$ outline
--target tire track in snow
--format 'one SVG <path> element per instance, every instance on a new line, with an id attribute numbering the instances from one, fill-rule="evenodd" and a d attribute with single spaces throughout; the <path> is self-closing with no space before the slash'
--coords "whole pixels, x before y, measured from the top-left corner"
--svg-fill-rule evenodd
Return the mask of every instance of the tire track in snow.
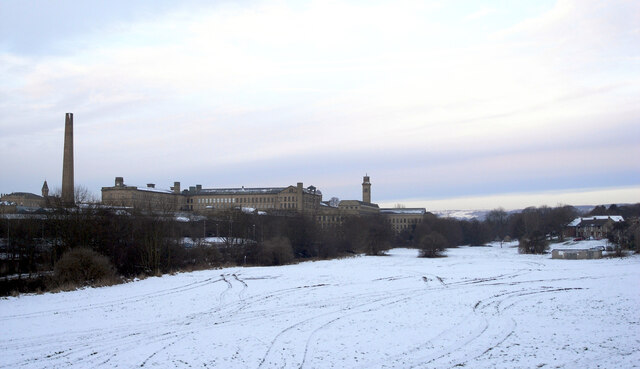
<path id="1" fill-rule="evenodd" d="M 83 311 L 117 306 L 129 303 L 134 303 L 153 298 L 163 297 L 184 292 L 212 284 L 222 281 L 224 279 L 214 279 L 213 277 L 200 281 L 198 281 L 156 292 L 138 295 L 102 303 L 90 304 L 74 308 L 62 310 L 57 309 L 53 309 L 29 313 L 4 316 L 0 316 L 0 321 L 11 320 L 25 318 L 32 318 L 40 316 L 44 316 L 50 314 L 60 314 L 75 313 Z"/>
<path id="2" fill-rule="evenodd" d="M 397 296 L 388 296 L 388 292 L 381 293 L 378 292 L 374 293 L 361 294 L 357 296 L 358 301 L 368 295 L 373 299 L 363 303 L 351 306 L 349 304 L 355 299 L 352 295 L 341 300 L 347 302 L 347 306 L 340 307 L 336 310 L 315 315 L 302 320 L 288 326 L 282 330 L 273 338 L 259 364 L 257 368 L 261 368 L 266 365 L 270 365 L 270 367 L 277 365 L 282 368 L 288 367 L 285 360 L 285 364 L 279 365 L 277 360 L 269 359 L 273 352 L 288 352 L 292 361 L 296 360 L 295 353 L 295 348 L 281 347 L 287 345 L 277 345 L 282 341 L 294 343 L 297 339 L 291 339 L 287 340 L 286 334 L 294 331 L 299 332 L 307 325 L 323 318 L 329 319 L 329 321 L 317 323 L 306 330 L 311 330 L 310 337 L 313 332 L 334 321 L 337 321 L 336 314 L 343 316 L 345 311 L 352 311 L 353 314 L 361 312 L 358 309 L 377 302 L 391 299 Z M 304 358 L 299 358 L 297 361 L 300 362 L 296 367 L 301 367 Z M 304 349 L 298 347 L 296 351 L 304 351 Z"/>
<path id="3" fill-rule="evenodd" d="M 435 293 L 449 289 L 452 291 L 465 290 L 471 288 L 475 289 L 484 286 L 496 284 L 508 284 L 513 282 L 486 283 L 516 278 L 529 273 L 532 270 L 525 268 L 521 268 L 509 273 L 505 273 L 488 277 L 475 278 L 459 281 L 447 282 L 441 277 L 435 274 L 423 273 L 423 279 L 430 288 L 429 293 Z M 391 357 L 386 361 L 391 363 L 394 368 L 399 361 L 406 360 L 407 357 L 415 355 L 431 343 L 446 340 L 456 341 L 461 331 L 466 331 L 463 325 L 468 326 L 474 315 L 473 313 L 464 317 L 439 333 L 434 337 L 400 354 Z M 469 339 L 465 345 L 483 334 L 489 327 L 489 322 L 485 319 L 479 321 L 475 320 L 475 326 L 471 327 L 471 331 L 467 334 L 475 338 Z M 372 365 L 380 365 L 380 363 L 370 363 L 358 367 L 361 368 L 366 368 Z M 423 365 L 425 360 L 420 360 L 419 364 L 412 364 L 411 368 Z M 441 285 L 433 285 L 428 282 L 437 280 Z M 403 367 L 410 365 L 405 363 Z M 436 359 L 430 358 L 431 362 Z M 425 277 L 425 275 L 430 276 L 432 278 Z M 447 354 L 441 356 L 443 357 Z"/>
<path id="4" fill-rule="evenodd" d="M 424 344 L 438 340 L 453 343 L 438 348 L 436 353 L 422 357 L 411 365 L 410 368 L 425 367 L 457 367 L 464 366 L 488 353 L 506 341 L 514 332 L 518 323 L 512 318 L 504 319 L 503 313 L 508 309 L 532 296 L 550 293 L 564 292 L 582 288 L 555 288 L 553 289 L 542 289 L 533 291 L 526 289 L 501 293 L 478 301 L 472 309 L 472 314 L 462 321 L 476 325 L 470 330 L 460 329 L 460 325 L 456 325 L 444 331 L 433 339 Z M 515 299 L 512 303 L 501 308 L 503 303 Z M 485 341 L 480 339 L 489 336 Z M 473 316 L 478 317 L 473 320 Z M 472 359 L 468 359 L 471 355 Z"/>
<path id="5" fill-rule="evenodd" d="M 144 367 L 150 360 L 159 354 L 165 351 L 170 347 L 174 345 L 182 340 L 188 336 L 198 331 L 192 327 L 191 327 L 183 331 L 175 334 L 167 338 L 166 341 L 170 340 L 171 341 L 163 346 L 158 350 L 150 354 L 140 365 L 140 367 Z M 228 286 L 219 294 L 218 299 L 218 306 L 220 310 L 225 306 L 226 297 L 229 292 L 233 289 L 233 285 L 230 280 L 234 280 L 226 277 L 233 275 L 235 280 L 240 281 L 235 274 L 224 273 L 219 276 Z M 195 319 L 195 315 L 193 316 L 188 316 L 187 319 L 191 320 Z M 183 324 L 183 326 L 189 326 L 190 322 L 186 324 Z M 242 282 L 245 287 L 246 283 Z"/>
<path id="6" fill-rule="evenodd" d="M 227 288 L 219 294 L 217 306 L 206 311 L 167 321 L 145 324 L 138 327 L 126 327 L 124 332 L 119 328 L 99 331 L 70 332 L 63 337 L 59 335 L 50 335 L 46 342 L 42 340 L 34 345 L 33 338 L 23 347 L 16 350 L 25 353 L 23 349 L 38 347 L 36 352 L 42 352 L 42 346 L 51 346 L 50 352 L 63 351 L 65 359 L 72 357 L 74 362 L 83 361 L 87 363 L 93 363 L 92 367 L 100 365 L 109 365 L 116 357 L 115 351 L 121 353 L 132 350 L 142 345 L 172 340 L 173 342 L 165 345 L 155 352 L 150 353 L 149 358 L 155 357 L 161 352 L 185 337 L 198 331 L 229 323 L 236 325 L 244 321 L 259 321 L 270 315 L 260 312 L 255 313 L 243 319 L 234 319 L 237 315 L 247 308 L 261 305 L 270 300 L 279 300 L 288 295 L 298 293 L 302 290 L 323 288 L 328 285 L 323 284 L 307 286 L 300 286 L 268 292 L 263 294 L 247 298 L 242 297 L 249 285 L 237 276 L 229 278 L 230 273 L 221 276 L 218 281 L 228 281 Z M 175 331 L 158 333 L 157 328 L 158 324 L 165 326 L 189 326 L 192 320 L 209 317 L 193 327 Z M 242 285 L 237 301 L 228 302 L 228 296 L 231 288 L 238 283 Z M 60 360 L 51 355 L 47 360 L 51 366 L 60 366 Z M 61 350 L 60 347 L 73 347 L 73 350 Z M 79 339 L 79 336 L 91 337 L 91 340 Z M 30 365 L 34 360 L 27 360 L 23 365 Z M 79 346 L 78 342 L 84 343 Z M 271 315 L 276 316 L 278 312 Z M 13 367 L 14 362 L 9 367 Z"/>
<path id="7" fill-rule="evenodd" d="M 307 363 L 312 341 L 322 330 L 343 319 L 358 314 L 368 313 L 401 302 L 421 297 L 429 292 L 429 288 L 415 287 L 396 290 L 392 292 L 388 291 L 347 296 L 342 300 L 348 304 L 336 310 L 312 316 L 288 326 L 277 334 L 271 342 L 258 366 L 259 369 L 266 365 L 270 367 L 276 366 L 283 368 L 290 366 L 286 363 L 279 363 L 275 360 L 269 358 L 273 352 L 286 352 L 290 355 L 289 362 L 294 362 L 300 364 L 291 364 L 298 368 L 304 367 Z M 296 339 L 287 339 L 286 335 L 293 332 L 299 336 L 301 331 L 309 332 L 304 344 L 304 348 L 287 346 L 295 345 Z M 354 301 L 361 301 L 368 298 L 366 302 L 354 305 L 350 304 Z M 297 356 L 296 351 L 302 354 Z"/>
<path id="8" fill-rule="evenodd" d="M 402 294 L 401 297 L 394 300 L 392 296 L 386 299 L 382 299 L 379 301 L 391 299 L 393 300 L 378 305 L 380 306 L 375 306 L 363 310 L 358 310 L 347 314 L 343 314 L 321 325 L 311 333 L 306 342 L 303 358 L 300 368 L 305 366 L 310 349 L 310 343 L 319 332 L 327 328 L 331 325 L 341 320 L 354 315 L 372 312 L 386 307 L 417 298 L 419 298 L 431 292 L 430 290 L 420 289 L 415 289 L 415 290 Z M 446 287 L 446 284 L 442 283 L 442 285 Z M 369 307 L 369 303 L 364 306 Z"/>
<path id="9" fill-rule="evenodd" d="M 140 329 L 136 329 L 136 333 L 124 332 L 118 329 L 110 329 L 106 331 L 86 331 L 80 332 L 74 331 L 64 335 L 55 334 L 35 345 L 32 339 L 22 348 L 26 349 L 36 346 L 38 351 L 42 352 L 42 346 L 53 346 L 50 352 L 59 352 L 58 347 L 64 346 L 75 347 L 75 349 L 62 350 L 65 355 L 48 355 L 43 358 L 30 359 L 21 363 L 13 363 L 7 367 L 14 365 L 24 366 L 35 360 L 54 361 L 55 359 L 75 356 L 74 361 L 83 361 L 87 359 L 92 362 L 98 361 L 105 355 L 112 356 L 103 362 L 108 363 L 113 357 L 110 351 L 125 351 L 136 348 L 141 344 L 146 344 L 150 342 L 162 342 L 171 338 L 170 333 L 157 333 L 157 323 L 141 324 Z M 222 302 L 224 296 L 232 286 L 226 279 L 224 274 L 217 279 L 210 278 L 161 291 L 137 296 L 131 298 L 120 300 L 120 304 L 131 304 L 143 300 L 143 296 L 159 297 L 179 293 L 221 281 L 227 282 L 227 288 L 221 292 L 218 299 Z M 117 305 L 114 301 L 103 304 L 93 304 L 87 308 L 71 309 L 65 311 L 78 311 L 111 307 Z M 190 320 L 188 315 L 185 319 L 178 318 L 164 321 L 163 325 L 187 326 L 191 324 L 182 320 Z M 87 341 L 78 338 L 83 336 L 91 337 L 90 342 L 81 344 Z M 23 349 L 14 346 L 14 350 L 24 353 Z M 77 343 L 81 341 L 80 348 Z M 97 341 L 101 344 L 96 345 Z"/>
<path id="10" fill-rule="evenodd" d="M 195 327 L 179 332 L 165 337 L 161 337 L 161 341 L 170 341 L 149 355 L 142 363 L 147 366 L 151 364 L 150 360 L 156 357 L 168 348 L 174 345 L 189 336 L 203 329 L 207 329 L 230 322 L 237 325 L 241 320 L 233 318 L 240 312 L 250 306 L 247 301 L 243 296 L 248 286 L 246 282 L 241 279 L 236 273 L 230 274 L 228 273 L 221 276 L 224 281 L 228 283 L 228 288 L 220 293 L 219 300 L 219 306 L 210 310 L 188 316 L 190 320 L 200 317 L 210 317 L 207 320 Z M 269 292 L 266 296 L 262 295 L 250 298 L 256 302 L 271 299 L 278 299 L 282 293 L 287 294 L 293 292 L 299 292 L 301 288 L 318 288 L 326 285 L 317 285 L 315 286 L 305 286 L 292 288 L 278 291 L 280 293 Z M 228 295 L 233 287 L 234 281 L 242 285 L 242 287 L 238 294 L 238 300 L 228 303 Z M 264 319 L 264 314 L 250 316 L 250 320 L 255 320 Z"/>
<path id="11" fill-rule="evenodd" d="M 580 290 L 584 289 L 579 287 L 559 288 L 548 288 L 542 287 L 540 290 L 532 291 L 525 290 L 509 294 L 504 298 L 489 302 L 483 309 L 488 309 L 492 304 L 495 308 L 495 311 L 489 315 L 494 318 L 502 316 L 504 312 L 521 303 L 533 296 L 549 293 L 563 292 L 575 290 Z M 497 342 L 485 350 L 479 355 L 474 357 L 473 361 L 487 354 L 491 351 L 498 347 L 507 340 L 510 336 L 514 334 L 517 324 L 516 320 L 510 317 L 510 327 L 504 332 L 496 334 L 496 337 L 503 336 L 503 338 L 495 340 Z M 503 305 L 508 301 L 509 301 L 509 305 Z M 474 307 L 474 311 L 476 311 L 476 307 Z M 508 331 L 506 335 L 504 333 Z"/>
<path id="12" fill-rule="evenodd" d="M 175 342 L 195 330 L 188 330 L 185 335 L 173 336 L 163 333 L 157 333 L 156 324 L 135 329 L 135 335 L 127 331 L 111 330 L 99 332 L 88 331 L 82 332 L 70 332 L 65 339 L 58 335 L 52 336 L 49 343 L 52 347 L 52 352 L 58 350 L 62 341 L 76 349 L 65 352 L 65 357 L 73 356 L 78 361 L 84 351 L 88 360 L 97 364 L 110 362 L 113 358 L 113 350 L 123 350 L 124 346 L 135 347 L 149 340 L 163 342 L 173 338 Z M 264 314 L 255 314 L 239 320 L 233 318 L 245 308 L 254 306 L 272 299 L 279 299 L 285 295 L 298 292 L 302 289 L 325 287 L 327 285 L 300 286 L 268 293 L 249 298 L 245 301 L 237 301 L 230 304 L 226 302 L 226 297 L 232 287 L 231 281 L 235 280 L 242 284 L 242 295 L 246 288 L 246 284 L 236 276 L 232 279 L 227 276 L 235 274 L 225 274 L 215 281 L 227 281 L 227 288 L 220 293 L 218 306 L 208 311 L 190 315 L 182 319 L 175 319 L 163 322 L 162 325 L 190 325 L 189 321 L 201 315 L 215 315 L 215 318 L 208 321 L 203 325 L 210 326 L 227 323 L 238 324 L 243 320 L 247 321 L 264 319 Z M 382 296 L 387 296 L 386 293 L 365 293 L 367 294 L 350 295 L 339 301 L 340 304 L 347 304 L 354 300 Z M 77 343 L 79 335 L 92 336 L 90 342 L 78 348 Z M 276 312 L 269 315 L 275 316 L 280 313 Z M 157 352 L 150 356 L 154 358 Z M 223 309 L 226 305 L 229 309 Z M 50 357 L 51 361 L 56 357 Z"/>

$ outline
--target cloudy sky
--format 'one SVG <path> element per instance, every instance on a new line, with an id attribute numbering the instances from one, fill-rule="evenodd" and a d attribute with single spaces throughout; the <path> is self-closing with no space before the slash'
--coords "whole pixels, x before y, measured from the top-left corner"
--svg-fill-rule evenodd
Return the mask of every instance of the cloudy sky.
<path id="1" fill-rule="evenodd" d="M 530 205 L 587 204 L 640 201 L 640 2 L 634 0 L 430 1 L 104 1 L 1 1 L 0 10 L 0 192 L 26 191 L 38 193 L 45 178 L 52 189 L 61 185 L 64 112 L 75 113 L 75 181 L 98 195 L 102 186 L 112 186 L 115 176 L 123 176 L 128 184 L 154 183 L 166 189 L 176 180 L 184 186 L 200 184 L 206 187 L 283 186 L 300 182 L 319 187 L 326 197 L 359 198 L 362 175 L 371 175 L 373 200 L 383 205 L 402 204 L 432 208 L 516 208 Z"/>

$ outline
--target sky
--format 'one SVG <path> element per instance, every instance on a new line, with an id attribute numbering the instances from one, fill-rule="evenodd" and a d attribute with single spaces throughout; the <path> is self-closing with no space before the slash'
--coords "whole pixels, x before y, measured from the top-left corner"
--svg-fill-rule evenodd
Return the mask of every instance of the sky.
<path id="1" fill-rule="evenodd" d="M 122 176 L 127 184 L 169 187 L 179 180 L 183 188 L 200 184 L 207 188 L 285 186 L 299 182 L 320 188 L 325 198 L 360 199 L 362 176 L 371 176 L 373 201 L 387 207 L 399 203 L 431 209 L 484 209 L 566 204 L 640 203 L 640 2 L 628 0 L 436 1 L 107 1 L 0 1 L 0 193 L 20 191 L 39 193 L 45 178 L 51 188 L 61 188 L 65 112 L 74 112 L 75 181 L 99 197 L 101 187 L 113 185 L 115 176 Z"/>

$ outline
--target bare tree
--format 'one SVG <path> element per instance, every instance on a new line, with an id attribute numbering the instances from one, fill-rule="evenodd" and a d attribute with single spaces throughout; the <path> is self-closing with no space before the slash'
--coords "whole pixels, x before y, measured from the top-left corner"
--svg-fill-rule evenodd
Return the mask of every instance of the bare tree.
<path id="1" fill-rule="evenodd" d="M 82 185 L 77 185 L 74 189 L 74 198 L 76 204 L 95 204 L 99 203 L 97 196 L 89 190 L 86 186 Z"/>
<path id="2" fill-rule="evenodd" d="M 502 208 L 497 208 L 490 211 L 486 216 L 485 220 L 490 227 L 494 237 L 502 241 L 506 235 L 507 231 L 508 219 L 508 215 L 506 211 Z"/>
<path id="3" fill-rule="evenodd" d="M 293 249 L 291 243 L 287 237 L 277 237 L 265 241 L 265 242 L 260 245 L 257 258 L 258 263 L 265 265 L 281 265 L 290 263 L 294 258 Z"/>
<path id="4" fill-rule="evenodd" d="M 437 232 L 431 232 L 421 237 L 418 243 L 420 251 L 420 256 L 430 258 L 443 256 L 442 252 L 446 249 L 447 245 L 447 239 L 441 234 Z"/>
<path id="5" fill-rule="evenodd" d="M 525 254 L 543 254 L 547 250 L 548 242 L 544 233 L 538 230 L 537 230 L 523 237 L 519 241 L 519 252 Z"/>

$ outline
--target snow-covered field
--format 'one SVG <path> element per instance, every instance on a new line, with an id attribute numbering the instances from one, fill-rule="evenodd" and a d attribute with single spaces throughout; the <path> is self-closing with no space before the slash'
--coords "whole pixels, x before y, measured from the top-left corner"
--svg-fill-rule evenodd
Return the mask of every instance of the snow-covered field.
<path id="1" fill-rule="evenodd" d="M 548 256 L 519 255 L 516 248 L 494 246 L 450 249 L 447 258 L 419 259 L 415 250 L 394 249 L 389 257 L 359 257 L 278 267 L 221 269 L 153 278 L 114 287 L 0 299 L 0 368 L 53 368 L 72 367 L 93 368 L 172 367 L 214 368 L 519 368 L 640 368 L 640 257 L 592 260 L 553 260 Z"/>

